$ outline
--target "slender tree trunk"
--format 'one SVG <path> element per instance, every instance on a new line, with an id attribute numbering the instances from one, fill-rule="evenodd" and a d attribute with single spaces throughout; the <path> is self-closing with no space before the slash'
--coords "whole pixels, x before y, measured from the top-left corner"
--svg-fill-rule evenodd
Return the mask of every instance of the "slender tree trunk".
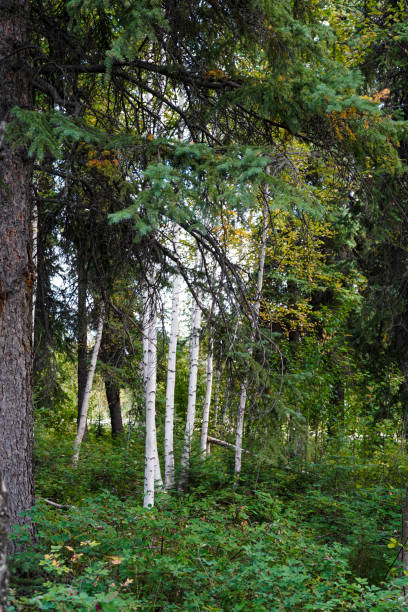
<path id="1" fill-rule="evenodd" d="M 7 561 L 8 535 L 9 521 L 9 517 L 7 499 L 7 492 L 4 481 L 0 473 L 0 612 L 6 612 L 8 604 L 8 589 L 9 577 Z"/>
<path id="2" fill-rule="evenodd" d="M 194 430 L 196 406 L 196 399 L 199 353 L 199 341 L 201 321 L 201 310 L 199 304 L 193 300 L 190 348 L 189 381 L 187 410 L 184 440 L 184 444 L 181 461 L 181 468 L 180 487 L 181 489 L 186 480 L 190 457 L 193 432 Z"/>
<path id="3" fill-rule="evenodd" d="M 0 100 L 0 442 L 0 464 L 7 490 L 11 525 L 27 523 L 28 519 L 19 513 L 29 510 L 34 502 L 33 459 L 33 420 L 31 368 L 32 364 L 31 345 L 31 300 L 33 277 L 30 256 L 30 191 L 32 172 L 32 164 L 25 150 L 10 147 L 5 137 L 5 130 L 11 119 L 11 109 L 16 105 L 28 108 L 31 102 L 24 55 L 28 42 L 29 4 L 27 0 L 0 0 L 0 81 L 2 89 Z"/>
<path id="4" fill-rule="evenodd" d="M 211 399 L 212 391 L 213 369 L 213 340 L 212 333 L 210 330 L 210 334 L 206 370 L 206 392 L 203 410 L 203 415 L 201 433 L 201 440 L 200 449 L 202 458 L 204 458 L 208 455 L 207 448 L 208 444 L 207 443 Z"/>
<path id="5" fill-rule="evenodd" d="M 172 303 L 171 326 L 169 342 L 168 355 L 167 380 L 166 393 L 165 431 L 164 442 L 165 464 L 165 485 L 166 489 L 173 487 L 175 482 L 174 469 L 174 447 L 173 443 L 174 427 L 174 399 L 176 375 L 176 360 L 177 344 L 179 321 L 179 311 L 180 291 L 181 277 L 177 273 L 174 279 Z"/>
<path id="6" fill-rule="evenodd" d="M 261 245 L 258 269 L 257 290 L 255 300 L 253 318 L 251 324 L 251 330 L 250 339 L 251 345 L 248 352 L 251 356 L 253 351 L 252 346 L 255 336 L 255 330 L 259 317 L 264 271 L 266 248 L 266 244 L 268 220 L 268 204 L 266 199 L 263 210 L 263 222 L 261 240 Z M 248 378 L 246 375 L 242 384 L 237 419 L 235 448 L 235 476 L 238 478 L 241 470 L 242 456 L 242 447 L 244 420 L 246 405 L 248 382 Z"/>
<path id="7" fill-rule="evenodd" d="M 122 420 L 120 396 L 120 389 L 116 382 L 109 376 L 105 376 L 105 386 L 106 394 L 110 415 L 112 437 L 116 437 L 120 436 L 124 433 L 124 429 Z"/>
<path id="8" fill-rule="evenodd" d="M 89 404 L 93 381 L 102 337 L 104 320 L 104 307 L 102 303 L 99 315 L 97 332 L 89 369 L 81 409 L 80 419 L 76 437 L 74 444 L 74 451 L 72 459 L 72 464 L 77 465 L 78 464 L 80 449 L 84 436 L 86 427 Z"/>
<path id="9" fill-rule="evenodd" d="M 154 431 L 153 440 L 153 445 L 155 461 L 155 466 L 154 470 L 155 478 L 155 483 L 157 487 L 162 488 L 163 486 L 163 479 L 162 481 L 160 462 L 158 453 L 156 420 L 156 402 L 157 380 L 157 314 L 155 310 L 154 317 L 154 322 L 150 330 L 151 357 L 154 361 L 154 366 L 152 369 L 152 389 L 150 393 L 151 399 L 154 393 L 154 416 L 153 427 Z"/>
<path id="10" fill-rule="evenodd" d="M 220 361 L 217 357 L 216 361 L 215 376 L 214 400 L 214 429 L 217 430 L 218 425 L 219 403 L 220 386 L 221 376 L 221 366 Z"/>
<path id="11" fill-rule="evenodd" d="M 157 316 L 152 292 L 146 289 L 144 297 L 143 334 L 143 347 L 145 370 L 145 386 L 146 420 L 144 494 L 144 507 L 150 507 L 154 506 L 155 491 L 155 482 L 161 485 L 161 478 L 157 447 L 156 424 L 156 410 L 155 406 L 156 394 L 157 347 L 157 328 L 156 330 Z"/>
<path id="12" fill-rule="evenodd" d="M 78 299 L 77 312 L 77 368 L 78 390 L 78 405 L 77 424 L 79 425 L 87 378 L 87 306 L 86 302 L 87 298 L 87 271 L 85 263 L 81 254 L 79 252 L 78 257 Z"/>
<path id="13" fill-rule="evenodd" d="M 154 480 L 159 487 L 163 486 L 157 443 L 156 420 L 156 412 L 155 403 L 156 395 L 157 357 L 157 316 L 156 307 L 153 290 L 146 288 L 143 294 L 143 323 L 142 327 L 143 361 L 143 372 L 145 388 L 146 416 L 147 414 L 149 397 L 150 395 L 150 407 L 152 404 L 152 399 L 154 399 L 154 418 L 152 423 L 153 431 L 149 444 L 149 448 L 154 456 Z M 151 356 L 155 359 L 154 367 L 149 367 L 149 360 Z M 154 273 L 149 280 L 152 286 L 154 279 Z M 147 390 L 148 385 L 150 390 L 148 394 Z M 153 380 L 149 380 L 151 376 L 153 376 Z"/>
<path id="14" fill-rule="evenodd" d="M 224 392 L 223 402 L 221 412 L 221 423 L 223 427 L 220 429 L 225 429 L 225 427 L 227 423 L 227 410 L 230 398 L 230 387 L 228 384 L 228 380 L 226 380 Z"/>

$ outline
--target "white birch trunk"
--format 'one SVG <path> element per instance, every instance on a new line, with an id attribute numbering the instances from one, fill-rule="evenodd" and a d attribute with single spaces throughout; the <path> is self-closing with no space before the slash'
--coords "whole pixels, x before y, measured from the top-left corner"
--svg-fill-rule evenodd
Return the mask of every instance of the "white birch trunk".
<path id="1" fill-rule="evenodd" d="M 196 406 L 197 377 L 198 373 L 199 345 L 199 339 L 201 320 L 201 310 L 197 302 L 193 301 L 190 352 L 189 379 L 187 412 L 184 439 L 184 444 L 181 461 L 181 468 L 180 489 L 185 481 L 190 458 L 192 438 L 194 429 Z"/>
<path id="2" fill-rule="evenodd" d="M 94 376 L 99 352 L 102 336 L 104 320 L 104 306 L 102 303 L 99 315 L 97 332 L 91 358 L 90 366 L 88 372 L 86 384 L 82 403 L 81 407 L 80 418 L 78 426 L 76 438 L 74 444 L 74 451 L 72 459 L 72 463 L 76 465 L 78 464 L 80 449 L 86 428 L 88 411 L 90 398 Z"/>
<path id="3" fill-rule="evenodd" d="M 203 413 L 201 433 L 201 442 L 200 446 L 201 450 L 201 457 L 204 459 L 209 453 L 209 448 L 207 442 L 211 399 L 212 391 L 213 369 L 213 340 L 212 333 L 210 330 L 210 334 L 206 369 L 206 394 L 203 409 Z"/>
<path id="4" fill-rule="evenodd" d="M 165 463 L 165 488 L 168 489 L 174 486 L 175 481 L 174 468 L 174 447 L 173 443 L 174 425 L 174 398 L 176 375 L 176 357 L 178 333 L 179 321 L 179 310 L 180 294 L 181 276 L 176 274 L 173 285 L 172 309 L 171 320 L 171 328 L 169 342 L 167 375 L 166 398 L 165 427 L 164 443 Z"/>
<path id="5" fill-rule="evenodd" d="M 154 447 L 154 439 L 156 435 L 155 426 L 155 389 L 153 385 L 154 379 L 154 375 L 155 361 L 152 354 L 151 332 L 152 320 L 152 311 L 148 293 L 146 290 L 146 296 L 143 307 L 143 348 L 145 368 L 145 392 L 146 414 L 145 456 L 144 495 L 144 507 L 150 507 L 154 506 L 155 485 L 155 465 L 156 461 Z"/>
<path id="6" fill-rule="evenodd" d="M 151 385 L 152 385 L 151 397 L 154 402 L 154 419 L 153 426 L 154 430 L 153 437 L 153 448 L 155 461 L 154 472 L 155 485 L 160 488 L 163 488 L 163 482 L 161 474 L 160 462 L 159 458 L 157 442 L 156 421 L 156 409 L 155 404 L 156 400 L 157 380 L 157 313 L 154 307 L 154 313 L 152 317 L 152 325 L 150 329 L 150 334 L 151 356 L 154 362 L 153 368 L 151 369 L 152 377 Z M 154 400 L 153 396 L 154 393 Z"/>
<path id="7" fill-rule="evenodd" d="M 265 259 L 268 218 L 268 205 L 266 199 L 263 210 L 263 222 L 261 240 L 261 245 L 258 268 L 257 289 L 254 306 L 253 319 L 251 323 L 251 330 L 250 339 L 251 345 L 254 340 L 255 336 L 255 330 L 260 310 L 261 298 L 263 283 Z M 240 400 L 238 409 L 236 429 L 235 452 L 235 476 L 238 477 L 241 471 L 242 455 L 242 447 L 244 420 L 248 387 L 248 377 L 245 375 L 241 388 Z M 253 349 L 250 345 L 249 354 L 252 355 Z"/>
<path id="8" fill-rule="evenodd" d="M 145 391 L 146 410 L 147 408 L 147 397 L 146 390 L 149 376 L 153 375 L 154 379 L 152 383 L 154 391 L 154 401 L 156 394 L 157 355 L 157 315 L 152 291 L 145 289 L 143 293 L 143 311 L 142 334 L 143 358 L 143 372 Z M 153 437 L 153 451 L 155 463 L 154 470 L 154 479 L 158 487 L 163 487 L 157 444 L 156 425 L 156 410 L 153 426 L 154 430 Z M 153 342 L 153 356 L 155 363 L 155 367 L 150 370 L 150 375 L 148 370 L 149 348 Z M 153 282 L 153 275 L 150 281 Z"/>
<path id="9" fill-rule="evenodd" d="M 145 457 L 144 498 L 144 507 L 151 507 L 154 505 L 155 483 L 159 486 L 163 485 L 160 468 L 157 445 L 156 424 L 156 386 L 157 364 L 157 316 L 153 293 L 148 287 L 143 294 L 143 323 L 142 328 L 143 338 L 142 342 L 143 348 L 143 357 L 145 392 L 146 420 Z"/>

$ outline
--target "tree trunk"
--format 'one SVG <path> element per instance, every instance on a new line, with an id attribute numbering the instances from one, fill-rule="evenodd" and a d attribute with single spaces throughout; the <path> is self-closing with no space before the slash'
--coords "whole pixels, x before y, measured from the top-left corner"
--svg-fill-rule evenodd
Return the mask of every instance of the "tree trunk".
<path id="1" fill-rule="evenodd" d="M 33 205 L 31 227 L 32 235 L 32 254 L 33 276 L 32 301 L 32 347 L 34 347 L 35 318 L 36 307 L 37 289 L 37 281 L 38 273 L 37 275 L 38 252 L 38 210 L 37 205 Z"/>
<path id="2" fill-rule="evenodd" d="M 201 321 L 201 310 L 199 304 L 193 300 L 191 337 L 190 344 L 189 386 L 188 389 L 188 400 L 184 440 L 184 444 L 181 461 L 180 489 L 186 480 L 190 457 L 192 438 L 194 429 L 196 406 L 196 399 L 199 353 L 199 340 Z"/>
<path id="3" fill-rule="evenodd" d="M 78 391 L 78 405 L 77 424 L 79 425 L 87 378 L 87 306 L 86 302 L 87 296 L 87 270 L 82 256 L 79 252 L 78 257 L 78 277 L 77 334 L 77 369 Z"/>
<path id="4" fill-rule="evenodd" d="M 212 333 L 210 330 L 210 334 L 206 369 L 206 392 L 203 410 L 203 415 L 201 433 L 201 442 L 200 449 L 202 458 L 204 458 L 208 455 L 207 442 L 209 422 L 209 417 L 212 391 L 213 369 L 213 342 Z"/>
<path id="5" fill-rule="evenodd" d="M 24 150 L 11 148 L 5 138 L 5 130 L 11 119 L 10 111 L 16 104 L 26 108 L 30 105 L 29 85 L 24 67 L 23 50 L 20 55 L 15 50 L 27 48 L 28 41 L 29 6 L 27 0 L 0 0 L 0 80 L 2 88 L 0 99 L 0 357 L 0 463 L 9 497 L 10 525 L 27 523 L 29 519 L 19 514 L 30 509 L 34 502 L 33 461 L 33 421 L 31 367 L 32 363 L 31 346 L 31 300 L 33 277 L 30 256 L 30 189 L 32 173 L 32 164 Z"/>
<path id="6" fill-rule="evenodd" d="M 154 458 L 154 480 L 159 487 L 163 486 L 157 444 L 155 399 L 156 395 L 157 357 L 157 316 L 155 299 L 153 290 L 149 287 L 145 289 L 143 297 L 143 323 L 142 327 L 143 361 L 143 371 L 145 391 L 146 412 L 148 399 L 147 390 L 148 384 L 150 389 L 149 394 L 153 397 L 154 393 L 154 409 L 153 432 L 151 440 L 152 447 L 152 451 Z M 155 362 L 149 370 L 149 350 Z M 154 274 L 152 274 L 149 280 L 151 288 L 154 281 Z M 154 380 L 149 381 L 150 376 L 154 376 Z"/>
<path id="7" fill-rule="evenodd" d="M 81 413 L 76 438 L 74 444 L 74 451 L 72 459 L 72 464 L 77 465 L 78 464 L 80 449 L 84 436 L 86 428 L 88 411 L 90 398 L 94 376 L 103 332 L 104 316 L 104 306 L 102 303 L 99 315 L 97 332 L 89 369 L 81 409 Z"/>
<path id="8" fill-rule="evenodd" d="M 214 429 L 217 430 L 218 425 L 219 403 L 220 386 L 221 374 L 221 364 L 219 358 L 216 359 L 215 378 L 214 401 Z"/>
<path id="9" fill-rule="evenodd" d="M 263 210 L 263 222 L 261 240 L 261 246 L 258 269 L 257 290 L 255 300 L 253 316 L 251 324 L 250 345 L 248 352 L 251 356 L 253 351 L 252 344 L 255 338 L 255 330 L 259 316 L 261 297 L 263 282 L 266 248 L 266 244 L 268 220 L 268 204 L 266 199 Z M 235 455 L 235 476 L 239 477 L 241 469 L 243 431 L 248 384 L 248 377 L 245 375 L 241 388 L 240 401 L 238 411 L 236 428 Z"/>
<path id="10" fill-rule="evenodd" d="M 144 293 L 143 316 L 143 348 L 145 391 L 146 413 L 145 463 L 144 490 L 144 500 L 143 504 L 146 508 L 154 506 L 155 492 L 155 484 L 162 486 L 161 474 L 157 446 L 156 423 L 156 409 L 155 405 L 156 399 L 157 355 L 157 317 L 153 291 L 149 288 Z"/>
<path id="11" fill-rule="evenodd" d="M 110 415 L 112 437 L 117 437 L 123 434 L 124 431 L 122 419 L 120 397 L 120 389 L 116 382 L 109 376 L 105 376 L 105 386 L 106 394 Z"/>
<path id="12" fill-rule="evenodd" d="M 173 487 L 175 482 L 174 469 L 174 447 L 173 443 L 174 427 L 174 398 L 176 375 L 176 356 L 179 321 L 179 311 L 180 291 L 181 277 L 177 273 L 174 279 L 172 303 L 171 328 L 169 341 L 168 358 L 166 396 L 165 431 L 164 440 L 165 466 L 165 485 L 166 489 Z"/>
<path id="13" fill-rule="evenodd" d="M 6 612 L 8 604 L 8 587 L 9 577 L 7 561 L 8 533 L 9 521 L 9 517 L 7 501 L 7 491 L 2 477 L 0 473 L 0 612 Z"/>

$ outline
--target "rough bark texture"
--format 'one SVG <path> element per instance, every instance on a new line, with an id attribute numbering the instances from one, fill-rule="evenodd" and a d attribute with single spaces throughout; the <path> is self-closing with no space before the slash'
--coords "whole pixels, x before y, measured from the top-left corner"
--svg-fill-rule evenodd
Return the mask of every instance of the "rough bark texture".
<path id="1" fill-rule="evenodd" d="M 19 516 L 21 512 L 30 509 L 34 501 L 33 466 L 33 426 L 31 364 L 31 298 L 33 277 L 30 253 L 30 192 L 32 164 L 23 150 L 11 150 L 4 136 L 7 124 L 12 118 L 10 112 L 15 105 L 29 107 L 29 87 L 24 66 L 24 58 L 16 53 L 16 49 L 26 47 L 28 40 L 27 26 L 29 21 L 28 4 L 25 0 L 0 0 L 0 81 L 2 89 L 0 100 L 0 441 L 0 463 L 9 497 L 9 511 L 12 524 L 28 522 L 26 518 Z"/>
<path id="2" fill-rule="evenodd" d="M 124 348 L 122 335 L 118 332 L 108 307 L 105 318 L 104 333 L 103 331 L 100 353 L 100 360 L 105 366 L 105 387 L 111 422 L 111 432 L 113 437 L 117 437 L 123 434 L 124 430 L 121 410 L 120 391 L 120 387 L 115 376 L 115 371 L 123 366 Z"/>
<path id="3" fill-rule="evenodd" d="M 9 518 L 7 500 L 7 491 L 2 477 L 0 473 L 0 612 L 6 612 L 8 603 L 8 586 L 9 578 L 7 560 L 7 551 Z"/>
<path id="4" fill-rule="evenodd" d="M 112 436 L 115 437 L 122 435 L 124 431 L 122 419 L 120 397 L 120 389 L 116 382 L 109 376 L 105 378 L 105 387 L 107 399 L 110 415 Z"/>

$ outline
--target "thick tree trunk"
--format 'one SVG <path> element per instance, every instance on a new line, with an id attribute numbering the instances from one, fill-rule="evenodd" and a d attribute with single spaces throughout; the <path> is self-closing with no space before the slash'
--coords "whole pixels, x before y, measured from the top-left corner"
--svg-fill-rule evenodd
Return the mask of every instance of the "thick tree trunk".
<path id="1" fill-rule="evenodd" d="M 78 255 L 78 286 L 77 325 L 77 370 L 78 392 L 78 403 L 77 424 L 79 425 L 87 378 L 87 306 L 86 302 L 87 298 L 87 271 L 85 263 L 80 253 Z"/>
<path id="2" fill-rule="evenodd" d="M 248 352 L 252 356 L 252 343 L 255 337 L 255 329 L 259 315 L 263 282 L 265 260 L 268 219 L 268 204 L 265 200 L 263 211 L 263 222 L 261 240 L 261 245 L 258 268 L 257 289 L 255 300 L 253 316 L 251 324 L 251 333 L 250 337 L 251 345 Z M 235 450 L 235 476 L 239 477 L 241 469 L 243 431 L 248 385 L 248 379 L 245 375 L 241 388 L 240 401 L 237 416 Z"/>
<path id="3" fill-rule="evenodd" d="M 99 315 L 97 332 L 89 369 L 81 409 L 80 419 L 76 437 L 74 444 L 74 451 L 72 459 L 72 464 L 77 465 L 78 464 L 80 449 L 85 433 L 86 428 L 88 411 L 90 398 L 94 376 L 103 332 L 104 314 L 104 307 L 102 303 Z"/>
<path id="4" fill-rule="evenodd" d="M 122 419 L 120 397 L 120 389 L 116 382 L 111 377 L 107 376 L 105 379 L 105 386 L 106 394 L 110 415 L 112 436 L 117 437 L 123 434 L 124 431 Z"/>
<path id="5" fill-rule="evenodd" d="M 17 48 L 25 49 L 28 43 L 29 6 L 27 0 L 0 0 L 0 81 L 2 89 L 0 100 L 0 442 L 0 464 L 8 493 L 11 525 L 27 523 L 27 519 L 19 514 L 30 509 L 34 501 L 33 464 L 33 421 L 31 367 L 32 363 L 31 346 L 31 300 L 33 277 L 30 256 L 30 190 L 32 171 L 32 164 L 24 150 L 11 148 L 5 138 L 5 129 L 12 118 L 10 113 L 15 104 L 27 108 L 30 103 L 27 73 L 24 69 L 24 58 L 16 53 Z"/>
<path id="6" fill-rule="evenodd" d="M 164 439 L 165 467 L 165 485 L 166 489 L 173 487 L 175 482 L 174 469 L 174 446 L 173 442 L 174 428 L 174 398 L 176 375 L 176 360 L 177 344 L 179 321 L 179 311 L 180 291 L 181 277 L 177 273 L 174 279 L 173 290 L 171 324 L 168 353 L 167 381 L 166 392 L 165 434 Z"/>
<path id="7" fill-rule="evenodd" d="M 35 318 L 36 309 L 37 289 L 37 281 L 38 273 L 37 275 L 38 253 L 38 210 L 37 205 L 34 205 L 33 208 L 31 224 L 32 236 L 32 254 L 33 276 L 32 301 L 32 347 L 34 347 Z"/>
<path id="8" fill-rule="evenodd" d="M 196 400 L 197 382 L 199 358 L 199 343 L 201 320 L 201 310 L 199 304 L 193 300 L 191 336 L 190 339 L 190 354 L 189 375 L 188 400 L 184 440 L 184 445 L 182 453 L 181 463 L 180 488 L 182 488 L 187 478 L 187 472 L 189 465 L 192 440 L 194 430 L 196 407 Z"/>
<path id="9" fill-rule="evenodd" d="M 7 499 L 7 491 L 2 477 L 0 473 L 0 612 L 6 612 L 8 603 L 8 586 L 9 578 L 7 560 L 8 537 L 9 517 Z"/>

